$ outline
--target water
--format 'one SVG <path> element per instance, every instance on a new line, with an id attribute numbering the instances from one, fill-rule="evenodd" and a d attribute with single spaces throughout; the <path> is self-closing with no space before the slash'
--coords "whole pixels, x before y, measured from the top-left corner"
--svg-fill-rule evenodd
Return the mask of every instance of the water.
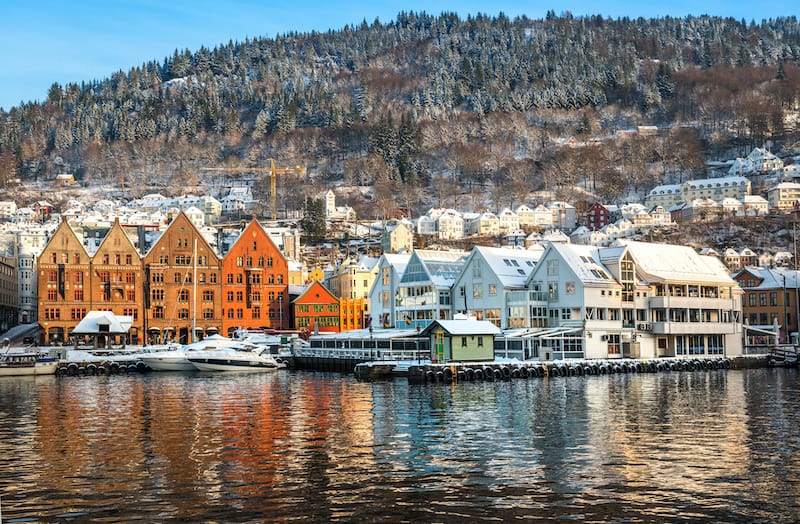
<path id="1" fill-rule="evenodd" d="M 410 385 L 404 380 L 363 384 L 337 374 L 294 372 L 244 375 L 160 373 L 127 376 L 4 378 L 0 382 L 0 496 L 3 522 L 273 522 L 278 521 L 413 522 L 573 520 L 583 522 L 792 522 L 800 520 L 800 394 L 797 370 L 764 369 L 535 379 L 450 385 Z"/>

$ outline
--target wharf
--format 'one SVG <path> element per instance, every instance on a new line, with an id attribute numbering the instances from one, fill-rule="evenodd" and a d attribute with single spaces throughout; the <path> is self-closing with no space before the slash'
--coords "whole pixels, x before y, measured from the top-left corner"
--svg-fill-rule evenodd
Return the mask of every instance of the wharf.
<path id="1" fill-rule="evenodd" d="M 513 360 L 488 362 L 451 362 L 443 363 L 391 362 L 381 361 L 358 363 L 354 370 L 354 375 L 361 380 L 378 380 L 398 376 L 407 376 L 409 383 L 447 383 L 520 379 L 637 373 L 682 372 L 766 367 L 770 365 L 770 359 L 765 355 L 758 356 L 706 358 L 675 358 L 592 360 L 526 361 Z"/>

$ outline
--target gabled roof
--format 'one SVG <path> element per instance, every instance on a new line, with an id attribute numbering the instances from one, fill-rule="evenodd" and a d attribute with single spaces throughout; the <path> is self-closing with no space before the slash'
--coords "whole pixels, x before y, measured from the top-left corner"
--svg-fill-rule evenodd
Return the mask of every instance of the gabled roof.
<path id="1" fill-rule="evenodd" d="M 417 250 L 412 254 L 400 283 L 408 283 L 429 281 L 438 288 L 449 288 L 461 272 L 470 253 L 459 251 L 449 251 Z M 424 273 L 425 279 L 421 278 L 420 271 Z"/>
<path id="2" fill-rule="evenodd" d="M 411 257 L 411 254 L 404 254 L 384 253 L 382 256 L 387 263 L 389 265 L 393 267 L 395 272 L 398 276 L 398 278 L 402 277 L 402 276 Z"/>
<path id="3" fill-rule="evenodd" d="M 499 248 L 483 246 L 476 246 L 470 258 L 479 257 L 483 259 L 505 288 L 523 288 L 528 277 L 534 269 L 542 253 L 537 251 L 506 248 Z"/>
<path id="4" fill-rule="evenodd" d="M 325 294 L 329 300 L 324 303 L 331 302 L 338 302 L 338 297 L 331 291 L 319 281 L 313 281 L 292 303 L 303 303 L 306 296 L 311 294 L 313 291 L 318 290 Z"/>
<path id="5" fill-rule="evenodd" d="M 582 282 L 592 284 L 612 285 L 616 284 L 611 272 L 601 263 L 599 248 L 593 246 L 569 244 L 554 244 L 549 245 L 549 249 L 557 253 L 565 262 Z"/>
<path id="6" fill-rule="evenodd" d="M 715 284 L 734 284 L 723 264 L 714 256 L 699 255 L 692 247 L 678 245 L 649 243 L 632 241 L 621 241 L 620 244 L 625 246 L 636 262 L 638 271 L 646 281 L 651 282 L 671 281 L 678 282 L 693 282 Z"/>
<path id="7" fill-rule="evenodd" d="M 734 277 L 738 279 L 743 273 L 750 273 L 755 279 L 760 281 L 758 285 L 752 288 L 747 289 L 780 289 L 784 288 L 793 289 L 800 287 L 800 271 L 785 269 L 770 269 L 749 267 L 736 272 Z"/>
<path id="8" fill-rule="evenodd" d="M 420 333 L 424 336 L 429 335 L 438 329 L 442 329 L 447 333 L 451 335 L 496 335 L 501 333 L 501 330 L 491 322 L 471 318 L 467 319 L 441 320 L 435 320 Z"/>
<path id="9" fill-rule="evenodd" d="M 129 331 L 133 323 L 133 317 L 116 315 L 109 311 L 89 311 L 85 316 L 72 331 L 73 334 L 98 334 L 102 333 L 115 334 L 123 334 Z M 104 325 L 106 327 L 101 330 Z"/>

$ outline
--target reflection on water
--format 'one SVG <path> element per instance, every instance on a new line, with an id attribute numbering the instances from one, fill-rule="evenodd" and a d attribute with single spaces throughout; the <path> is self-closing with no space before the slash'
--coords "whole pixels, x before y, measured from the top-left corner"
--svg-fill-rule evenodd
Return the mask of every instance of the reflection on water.
<path id="1" fill-rule="evenodd" d="M 83 520 L 150 521 L 439 521 L 498 518 L 502 520 L 564 518 L 582 521 L 654 521 L 789 522 L 800 520 L 800 396 L 797 371 L 769 369 L 535 379 L 455 385 L 410 385 L 404 380 L 363 384 L 337 374 L 286 372 L 248 375 L 163 373 L 132 376 L 3 378 L 0 382 L 0 489 L 3 522 Z"/>

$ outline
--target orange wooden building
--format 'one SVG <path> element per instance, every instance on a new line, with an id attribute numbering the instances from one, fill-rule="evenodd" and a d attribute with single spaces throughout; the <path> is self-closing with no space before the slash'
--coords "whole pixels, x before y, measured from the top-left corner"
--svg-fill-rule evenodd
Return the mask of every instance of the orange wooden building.
<path id="1" fill-rule="evenodd" d="M 222 282 L 221 286 L 222 310 L 222 332 L 228 337 L 239 328 L 250 328 L 283 330 L 292 328 L 288 308 L 288 262 L 257 220 L 253 219 L 247 226 L 222 260 Z"/>
<path id="2" fill-rule="evenodd" d="M 296 329 L 315 333 L 340 333 L 340 300 L 320 282 L 314 281 L 306 289 L 293 303 Z"/>
<path id="3" fill-rule="evenodd" d="M 128 341 L 134 345 L 144 342 L 144 324 L 142 288 L 143 270 L 140 254 L 118 221 L 116 219 L 113 226 L 91 258 L 91 273 L 88 288 L 85 292 L 89 299 L 88 310 L 103 310 L 110 311 L 117 315 L 132 316 L 133 323 L 128 335 Z"/>
<path id="4" fill-rule="evenodd" d="M 64 218 L 41 253 L 38 262 L 38 317 L 41 330 L 39 343 L 49 345 L 66 343 L 70 331 L 85 315 L 91 306 L 91 264 L 91 260 L 80 239 Z"/>

